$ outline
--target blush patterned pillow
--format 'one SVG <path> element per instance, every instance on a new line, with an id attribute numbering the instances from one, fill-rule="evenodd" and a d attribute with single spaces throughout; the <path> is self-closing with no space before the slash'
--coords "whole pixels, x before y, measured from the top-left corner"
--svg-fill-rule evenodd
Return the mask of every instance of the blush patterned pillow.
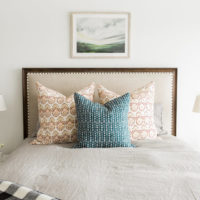
<path id="1" fill-rule="evenodd" d="M 77 119 L 74 98 L 73 93 L 71 96 L 67 97 L 60 93 L 48 88 L 37 82 L 36 84 L 38 91 L 38 107 L 40 127 L 37 133 L 37 138 L 31 142 L 34 144 L 43 144 L 62 143 L 75 142 L 77 139 Z M 94 96 L 95 84 L 93 83 L 87 87 L 86 87 L 81 90 L 77 92 L 82 95 L 86 98 L 92 101 Z"/>
<path id="2" fill-rule="evenodd" d="M 154 100 L 155 86 L 154 82 L 150 82 L 150 83 L 141 88 L 138 89 L 131 93 L 130 102 L 130 106 L 128 115 L 128 119 L 129 129 L 131 136 L 131 141 L 146 139 L 152 139 L 157 137 L 157 130 L 154 123 Z M 100 104 L 104 104 L 111 100 L 120 96 L 114 92 L 110 91 L 101 85 L 99 85 L 98 88 L 98 92 L 100 99 Z"/>

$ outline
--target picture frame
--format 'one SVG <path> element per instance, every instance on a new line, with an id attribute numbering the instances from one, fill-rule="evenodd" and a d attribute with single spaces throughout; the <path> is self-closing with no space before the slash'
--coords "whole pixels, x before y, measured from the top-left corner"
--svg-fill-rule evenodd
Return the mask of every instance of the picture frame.
<path id="1" fill-rule="evenodd" d="M 129 43 L 130 37 L 130 12 L 72 12 L 71 15 L 71 57 L 74 58 L 129 58 L 130 52 L 130 47 Z"/>

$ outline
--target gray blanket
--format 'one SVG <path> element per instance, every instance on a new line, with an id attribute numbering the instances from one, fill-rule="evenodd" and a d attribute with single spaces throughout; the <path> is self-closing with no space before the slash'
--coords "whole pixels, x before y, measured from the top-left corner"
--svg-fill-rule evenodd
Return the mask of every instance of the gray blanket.
<path id="1" fill-rule="evenodd" d="M 176 138 L 171 136 L 162 136 L 154 140 L 148 140 L 135 142 L 136 148 L 84 149 L 71 149 L 69 145 L 30 145 L 26 140 L 23 145 L 11 154 L 4 162 L 0 164 L 0 179 L 16 182 L 37 191 L 65 200 L 159 200 L 200 200 L 200 154 L 180 141 Z"/>

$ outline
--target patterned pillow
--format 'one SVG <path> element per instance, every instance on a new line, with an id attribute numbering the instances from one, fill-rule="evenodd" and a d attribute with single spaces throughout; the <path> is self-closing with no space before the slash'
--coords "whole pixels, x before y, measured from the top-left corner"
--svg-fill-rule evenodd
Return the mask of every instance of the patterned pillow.
<path id="1" fill-rule="evenodd" d="M 45 194 L 38 191 L 35 191 L 27 187 L 17 184 L 13 182 L 2 180 L 0 180 L 0 200 L 61 200 L 57 198 L 55 198 Z"/>
<path id="2" fill-rule="evenodd" d="M 129 112 L 128 117 L 129 130 L 131 135 L 131 141 L 139 140 L 144 139 L 149 139 L 156 138 L 157 136 L 157 130 L 154 123 L 154 100 L 155 86 L 154 82 L 150 82 L 150 83 L 141 88 L 138 89 L 131 93 L 130 102 L 130 108 Z M 98 88 L 98 92 L 100 99 L 100 103 L 104 104 L 113 99 L 117 97 L 119 97 L 119 95 L 111 91 L 110 91 L 101 85 L 99 85 Z"/>
<path id="3" fill-rule="evenodd" d="M 129 106 L 130 94 L 128 93 L 120 97 L 110 101 L 103 105 L 99 104 L 100 103 L 95 103 L 89 100 L 77 93 L 74 94 L 77 113 L 78 127 L 78 143 L 73 147 L 78 148 L 92 148 L 101 147 L 99 148 L 108 147 L 132 147 L 129 130 L 128 129 L 128 114 Z"/>
<path id="4" fill-rule="evenodd" d="M 76 115 L 75 104 L 73 95 L 67 97 L 58 92 L 48 88 L 37 82 L 36 84 L 38 91 L 38 109 L 39 115 L 40 127 L 37 133 L 37 139 L 33 140 L 31 144 L 43 144 L 62 143 L 75 142 L 77 139 Z M 95 84 L 93 83 L 78 92 L 84 96 L 92 101 L 94 96 Z"/>
<path id="5" fill-rule="evenodd" d="M 157 134 L 158 136 L 163 135 L 165 135 L 169 133 L 164 129 L 163 124 L 162 116 L 163 112 L 163 108 L 162 104 L 158 103 L 155 103 L 154 106 L 154 122 L 157 130 Z"/>

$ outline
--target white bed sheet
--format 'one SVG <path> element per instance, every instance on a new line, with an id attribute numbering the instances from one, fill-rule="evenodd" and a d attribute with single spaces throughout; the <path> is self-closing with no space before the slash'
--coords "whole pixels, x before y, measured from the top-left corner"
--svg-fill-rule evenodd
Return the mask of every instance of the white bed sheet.
<path id="1" fill-rule="evenodd" d="M 2 163 L 0 165 L 0 179 L 13 181 L 39 191 L 64 200 L 136 200 L 194 200 L 200 199 L 200 154 L 173 136 L 162 136 L 154 140 L 140 141 L 136 142 L 136 148 L 121 148 L 99 149 L 74 149 L 68 148 L 72 145 L 30 145 L 27 140 Z"/>

